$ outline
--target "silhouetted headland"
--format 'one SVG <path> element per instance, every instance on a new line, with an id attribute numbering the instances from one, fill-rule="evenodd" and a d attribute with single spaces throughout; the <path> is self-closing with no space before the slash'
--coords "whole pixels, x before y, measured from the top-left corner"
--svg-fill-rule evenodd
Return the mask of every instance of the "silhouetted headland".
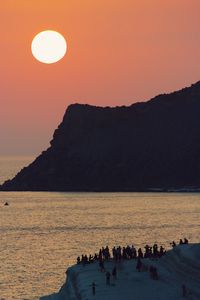
<path id="1" fill-rule="evenodd" d="M 11 180 L 6 181 L 0 188 L 5 191 L 129 191 L 200 191 L 200 81 L 190 87 L 168 94 L 159 95 L 147 102 L 136 103 L 128 107 L 97 107 L 88 105 L 74 104 L 69 106 L 60 125 L 55 131 L 49 148 L 45 151 L 31 164 L 22 170 Z"/>

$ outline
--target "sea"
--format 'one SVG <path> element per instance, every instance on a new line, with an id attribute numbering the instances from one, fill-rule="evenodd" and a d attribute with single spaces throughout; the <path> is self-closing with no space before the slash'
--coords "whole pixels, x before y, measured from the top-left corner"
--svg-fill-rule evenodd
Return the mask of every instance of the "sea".
<path id="1" fill-rule="evenodd" d="M 170 244 L 173 240 L 177 241 L 181 238 L 187 237 L 190 242 L 200 242 L 200 194 L 190 193 L 89 193 L 21 192 L 0 192 L 0 299 L 9 300 L 35 300 L 42 296 L 57 292 L 66 279 L 65 271 L 68 267 L 76 262 L 77 256 L 83 254 L 92 254 L 98 251 L 100 247 L 107 245 L 111 248 L 119 245 L 124 246 L 133 244 L 137 247 L 155 243 L 161 244 L 167 249 L 171 248 Z M 30 163 L 35 157 L 0 157 L 0 182 L 11 178 L 23 167 Z M 5 202 L 9 202 L 9 206 L 4 206 Z"/>

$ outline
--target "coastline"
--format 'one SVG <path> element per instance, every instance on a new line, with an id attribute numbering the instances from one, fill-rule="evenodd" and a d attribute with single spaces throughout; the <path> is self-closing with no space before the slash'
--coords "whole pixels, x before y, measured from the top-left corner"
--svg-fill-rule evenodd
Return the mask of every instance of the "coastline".
<path id="1" fill-rule="evenodd" d="M 141 300 L 157 299 L 164 300 L 174 300 L 183 299 L 182 290 L 182 285 L 186 285 L 187 295 L 186 299 L 195 300 L 200 299 L 200 264 L 199 260 L 200 254 L 200 244 L 191 244 L 187 245 L 179 245 L 168 251 L 165 255 L 158 259 L 154 259 L 146 258 L 142 259 L 143 266 L 140 273 L 136 269 L 137 260 L 123 260 L 117 264 L 113 259 L 105 262 L 105 270 L 111 270 L 115 265 L 117 268 L 117 279 L 111 278 L 110 286 L 106 285 L 105 276 L 105 272 L 100 272 L 98 262 L 96 262 L 86 265 L 79 264 L 68 268 L 66 281 L 58 293 L 48 296 L 41 297 L 40 300 L 88 300 L 92 299 L 99 300 L 103 300 L 112 299 L 119 300 L 123 299 L 128 300 L 134 299 Z M 149 274 L 149 269 L 152 265 L 156 267 L 158 271 L 158 279 L 154 281 Z M 96 284 L 96 292 L 93 296 L 91 285 L 94 280 Z"/>
<path id="2" fill-rule="evenodd" d="M 196 188 L 162 188 L 132 189 L 79 189 L 71 189 L 67 190 L 63 189 L 36 189 L 13 189 L 11 190 L 2 188 L 3 185 L 0 184 L 0 192 L 48 192 L 52 193 L 56 192 L 63 193 L 199 193 L 200 191 L 200 187 Z"/>

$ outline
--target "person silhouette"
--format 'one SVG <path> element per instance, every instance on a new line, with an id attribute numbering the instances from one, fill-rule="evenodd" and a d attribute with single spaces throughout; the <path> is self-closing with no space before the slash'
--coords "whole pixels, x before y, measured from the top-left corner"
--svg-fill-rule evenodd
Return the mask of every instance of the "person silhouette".
<path id="1" fill-rule="evenodd" d="M 111 275 L 109 271 L 107 271 L 106 274 L 106 284 L 109 285 L 110 285 L 110 275 Z"/>
<path id="2" fill-rule="evenodd" d="M 96 285 L 94 281 L 92 284 L 92 294 L 95 295 L 96 293 Z"/>
<path id="3" fill-rule="evenodd" d="M 77 264 L 81 263 L 79 262 L 81 261 L 79 255 L 77 258 Z"/>
<path id="4" fill-rule="evenodd" d="M 117 271 L 116 266 L 115 266 L 112 271 L 112 275 L 115 280 L 117 279 Z"/>
<path id="5" fill-rule="evenodd" d="M 101 260 L 99 262 L 100 271 L 103 272 L 105 271 L 104 262 L 101 258 Z"/>
<path id="6" fill-rule="evenodd" d="M 138 271 L 139 273 L 141 271 L 142 263 L 140 257 L 138 257 L 137 261 L 136 268 Z"/>
<path id="7" fill-rule="evenodd" d="M 174 248 L 176 245 L 175 241 L 172 242 L 172 247 Z"/>

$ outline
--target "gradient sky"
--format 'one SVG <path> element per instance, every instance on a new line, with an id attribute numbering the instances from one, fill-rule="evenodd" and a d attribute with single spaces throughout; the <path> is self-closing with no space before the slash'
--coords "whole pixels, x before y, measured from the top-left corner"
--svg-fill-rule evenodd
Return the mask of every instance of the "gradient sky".
<path id="1" fill-rule="evenodd" d="M 54 130 L 59 124 L 68 105 L 75 102 L 99 105 L 128 105 L 134 102 L 147 100 L 157 94 L 178 89 L 200 80 L 200 21 L 199 17 L 200 9 L 200 0 L 70 0 L 3 0 L 0 4 L 0 18 L 1 54 L 0 58 L 1 74 L 0 86 L 1 94 L 0 117 L 0 155 L 21 155 L 38 154 L 47 147 Z M 64 59 L 56 64 L 48 65 L 40 63 L 33 58 L 30 48 L 33 37 L 39 32 L 48 29 L 57 30 L 65 36 L 68 44 L 68 52 Z"/>

